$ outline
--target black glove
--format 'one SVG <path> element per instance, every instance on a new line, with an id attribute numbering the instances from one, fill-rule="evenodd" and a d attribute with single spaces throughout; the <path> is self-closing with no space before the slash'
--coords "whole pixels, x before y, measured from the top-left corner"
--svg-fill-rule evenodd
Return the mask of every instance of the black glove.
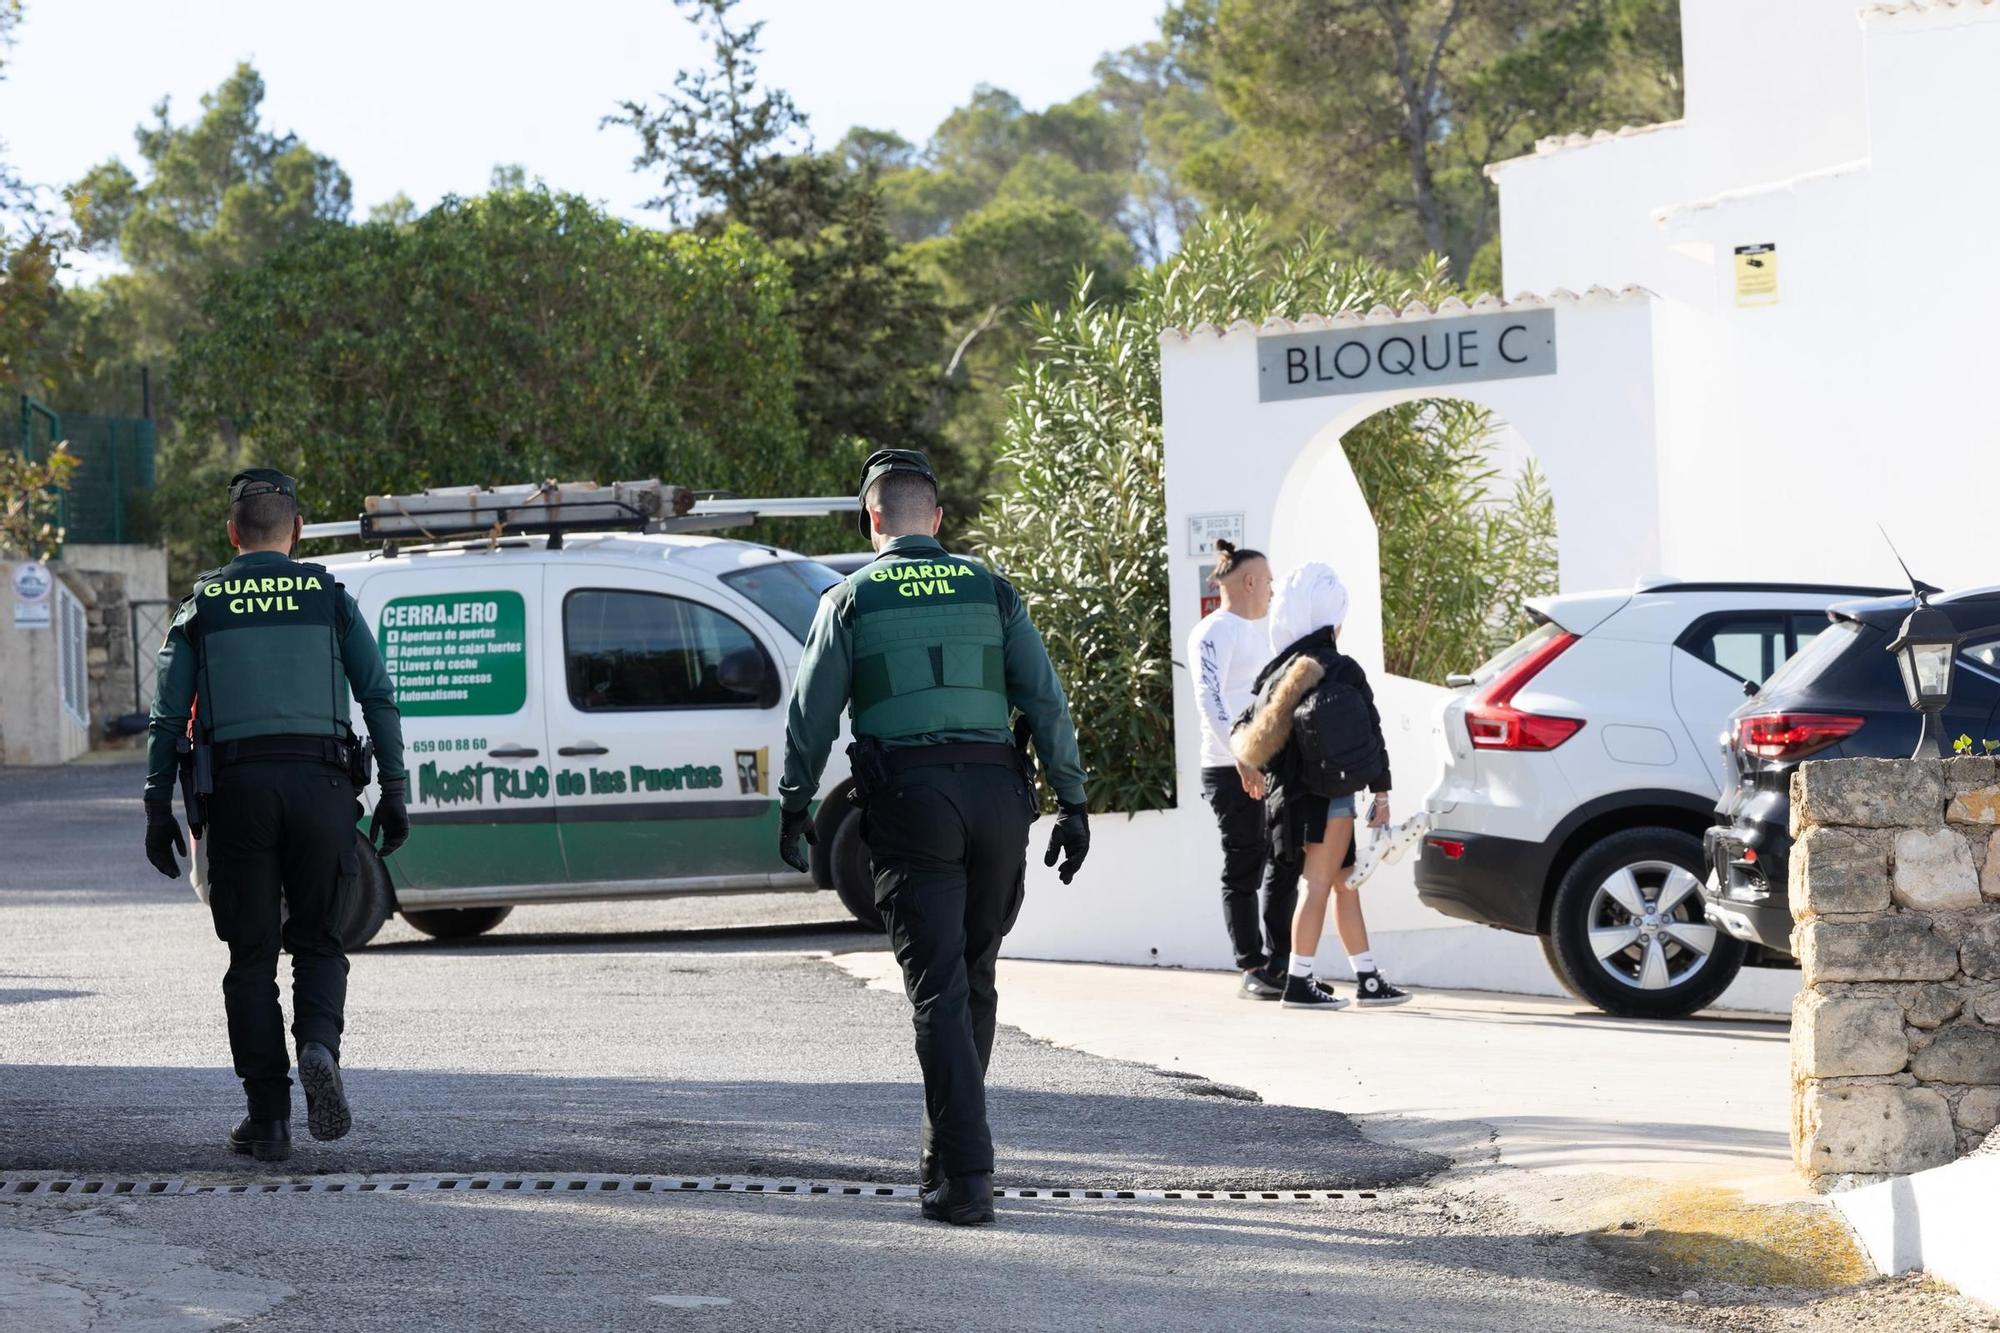
<path id="1" fill-rule="evenodd" d="M 1056 866 L 1059 852 L 1064 856 L 1058 874 L 1065 885 L 1069 884 L 1087 856 L 1090 842 L 1087 811 L 1085 806 L 1059 802 L 1059 813 L 1053 827 L 1045 858 L 1045 866 Z"/>
<path id="2" fill-rule="evenodd" d="M 795 811 L 787 809 L 782 811 L 779 846 L 779 854 L 786 864 L 799 873 L 810 873 L 809 857 L 796 843 L 801 834 L 808 845 L 817 845 L 810 809 L 803 808 Z"/>
<path id="3" fill-rule="evenodd" d="M 372 843 L 379 837 L 378 854 L 387 857 L 407 842 L 410 831 L 410 823 L 406 804 L 407 778 L 384 778 L 381 782 L 381 793 L 369 825 L 369 837 Z"/>
<path id="4" fill-rule="evenodd" d="M 175 853 L 185 857 L 189 853 L 179 823 L 173 813 L 171 800 L 149 800 L 144 801 L 147 822 L 145 849 L 148 860 L 161 874 L 171 879 L 180 877 L 180 868 Z"/>

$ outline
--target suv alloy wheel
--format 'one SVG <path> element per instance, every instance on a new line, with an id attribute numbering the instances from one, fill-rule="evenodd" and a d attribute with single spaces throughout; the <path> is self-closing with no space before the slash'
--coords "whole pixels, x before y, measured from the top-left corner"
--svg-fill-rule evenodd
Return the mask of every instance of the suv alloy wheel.
<path id="1" fill-rule="evenodd" d="M 1551 905 L 1550 932 L 1543 940 L 1545 953 L 1560 982 L 1576 997 L 1614 1015 L 1649 1018 L 1683 1017 L 1709 1005 L 1730 985 L 1742 965 L 1743 945 L 1707 921 L 1699 888 L 1704 856 L 1699 840 L 1682 831 L 1661 827 L 1642 827 L 1614 833 L 1589 847 L 1564 873 Z"/>

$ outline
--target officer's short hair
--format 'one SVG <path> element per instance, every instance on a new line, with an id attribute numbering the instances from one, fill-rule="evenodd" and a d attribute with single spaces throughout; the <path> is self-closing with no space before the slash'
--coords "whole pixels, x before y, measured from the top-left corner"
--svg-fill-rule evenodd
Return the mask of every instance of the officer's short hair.
<path id="1" fill-rule="evenodd" d="M 923 527 L 927 525 L 938 504 L 936 487 L 929 479 L 913 471 L 889 472 L 874 483 L 869 492 L 866 506 L 881 513 L 885 527 Z"/>
<path id="2" fill-rule="evenodd" d="M 299 508 L 293 496 L 274 491 L 252 495 L 232 502 L 230 516 L 239 537 L 245 542 L 259 544 L 274 542 L 289 537 Z"/>

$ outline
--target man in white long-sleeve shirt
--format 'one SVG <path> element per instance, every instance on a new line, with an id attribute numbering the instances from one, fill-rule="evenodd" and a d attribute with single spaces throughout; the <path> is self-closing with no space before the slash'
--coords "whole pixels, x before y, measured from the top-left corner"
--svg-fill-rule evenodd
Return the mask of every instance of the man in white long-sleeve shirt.
<path id="1" fill-rule="evenodd" d="M 1251 704 L 1253 680 L 1271 656 L 1265 617 L 1271 600 L 1272 574 L 1263 554 L 1218 541 L 1214 581 L 1222 599 L 1219 609 L 1196 624 L 1188 643 L 1188 662 L 1195 681 L 1200 712 L 1202 789 L 1218 820 L 1224 853 L 1222 892 L 1225 921 L 1242 978 L 1240 993 L 1246 999 L 1276 1000 L 1282 995 L 1290 952 L 1290 931 L 1300 867 L 1270 860 L 1265 833 L 1262 774 L 1236 761 L 1230 746 L 1231 724 Z M 1259 881 L 1263 886 L 1260 930 Z"/>

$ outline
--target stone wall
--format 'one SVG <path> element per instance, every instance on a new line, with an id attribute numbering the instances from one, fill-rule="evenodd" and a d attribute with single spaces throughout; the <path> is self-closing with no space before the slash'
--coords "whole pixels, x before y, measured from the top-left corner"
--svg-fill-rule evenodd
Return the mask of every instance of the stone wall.
<path id="1" fill-rule="evenodd" d="M 1804 763 L 1793 779 L 1790 896 L 1795 918 L 1793 945 L 1805 973 L 1792 1028 L 1794 1157 L 1816 1189 L 1837 1189 L 1942 1165 L 1975 1148 L 2000 1120 L 2000 820 L 2000 762 L 1969 757 L 1946 760 L 1841 760 Z"/>

